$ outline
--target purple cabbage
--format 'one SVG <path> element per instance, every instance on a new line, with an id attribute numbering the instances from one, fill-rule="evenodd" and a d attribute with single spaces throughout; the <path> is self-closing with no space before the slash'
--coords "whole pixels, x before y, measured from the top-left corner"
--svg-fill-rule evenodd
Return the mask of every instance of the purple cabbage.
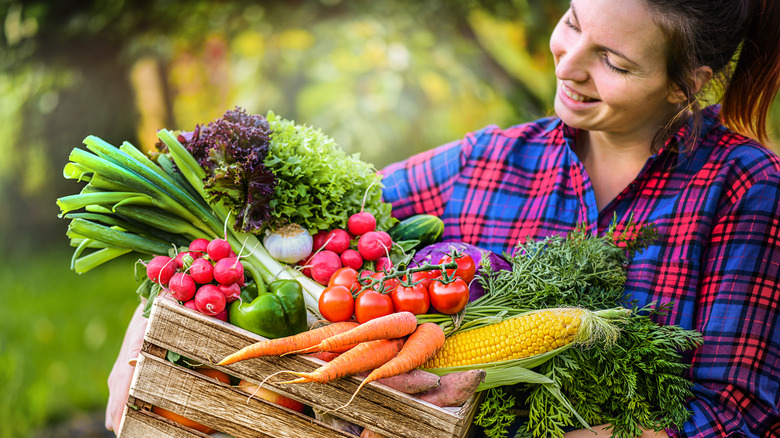
<path id="1" fill-rule="evenodd" d="M 504 257 L 491 251 L 463 242 L 440 242 L 426 246 L 415 253 L 413 259 L 410 263 L 410 267 L 419 266 L 425 263 L 433 264 L 437 264 L 443 256 L 451 254 L 453 250 L 469 255 L 474 261 L 477 267 L 477 273 L 479 274 L 483 256 L 488 256 L 492 271 L 505 270 L 511 270 L 511 265 Z M 484 295 L 484 290 L 479 280 L 475 278 L 469 286 L 470 294 L 469 300 L 473 301 Z"/>
<path id="2" fill-rule="evenodd" d="M 270 123 L 261 115 L 249 115 L 242 109 L 237 106 L 235 110 L 229 110 L 219 119 L 213 121 L 205 126 L 197 125 L 194 131 L 180 134 L 178 138 L 206 172 L 206 176 L 203 181 L 207 193 L 213 197 L 209 201 L 224 202 L 236 217 L 233 229 L 257 233 L 271 216 L 272 210 L 270 205 L 277 182 L 276 176 L 263 164 L 269 149 L 271 132 Z"/>

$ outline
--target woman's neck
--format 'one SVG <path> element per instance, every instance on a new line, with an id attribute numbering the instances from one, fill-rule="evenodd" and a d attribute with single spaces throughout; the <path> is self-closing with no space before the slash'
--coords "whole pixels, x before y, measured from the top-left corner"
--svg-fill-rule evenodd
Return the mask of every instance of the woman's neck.
<path id="1" fill-rule="evenodd" d="M 651 154 L 652 138 L 636 136 L 612 136 L 599 132 L 592 132 L 582 131 L 577 139 L 576 152 L 580 160 L 583 164 L 590 178 L 595 194 L 597 205 L 599 212 L 634 180 Z"/>

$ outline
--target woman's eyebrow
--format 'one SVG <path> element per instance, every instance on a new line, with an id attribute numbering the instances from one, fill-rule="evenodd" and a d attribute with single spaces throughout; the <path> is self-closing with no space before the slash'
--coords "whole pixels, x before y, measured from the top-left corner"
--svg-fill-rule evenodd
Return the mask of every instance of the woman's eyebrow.
<path id="1" fill-rule="evenodd" d="M 635 62 L 621 52 L 617 50 L 601 45 L 599 45 L 599 48 L 616 55 L 624 59 L 630 63 L 638 67 L 640 65 Z M 573 2 L 570 2 L 570 8 L 572 15 L 577 23 L 579 22 Z"/>

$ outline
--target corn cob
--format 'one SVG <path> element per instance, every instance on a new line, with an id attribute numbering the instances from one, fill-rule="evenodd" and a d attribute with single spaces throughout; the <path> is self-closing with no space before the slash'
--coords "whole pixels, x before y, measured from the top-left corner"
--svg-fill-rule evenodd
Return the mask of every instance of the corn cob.
<path id="1" fill-rule="evenodd" d="M 456 333 L 445 341 L 444 346 L 421 368 L 439 368 L 488 363 L 509 360 L 520 359 L 545 353 L 577 341 L 586 340 L 595 334 L 594 329 L 599 332 L 611 332 L 610 325 L 599 323 L 600 318 L 594 313 L 583 309 L 573 308 L 545 309 L 529 312 L 489 325 Z M 610 339 L 618 333 L 609 334 Z"/>

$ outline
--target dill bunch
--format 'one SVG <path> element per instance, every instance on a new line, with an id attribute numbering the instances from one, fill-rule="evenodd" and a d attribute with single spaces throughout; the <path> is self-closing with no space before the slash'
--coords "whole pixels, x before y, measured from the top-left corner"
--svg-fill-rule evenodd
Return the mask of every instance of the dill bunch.
<path id="1" fill-rule="evenodd" d="M 621 305 L 628 306 L 631 302 L 623 295 L 626 278 L 626 268 L 634 254 L 648 245 L 657 237 L 657 230 L 652 225 L 640 228 L 630 219 L 627 228 L 621 233 L 616 235 L 616 220 L 602 236 L 591 235 L 581 224 L 565 236 L 552 236 L 539 240 L 530 239 L 526 242 L 517 246 L 514 255 L 504 254 L 512 267 L 512 271 L 493 271 L 489 265 L 484 267 L 479 280 L 491 296 L 510 300 L 513 306 L 522 309 L 534 309 L 572 305 L 594 310 L 610 308 Z"/>
<path id="2" fill-rule="evenodd" d="M 621 233 L 617 233 L 615 220 L 603 236 L 595 236 L 580 225 L 565 236 L 553 236 L 520 244 L 512 256 L 505 255 L 512 266 L 510 271 L 495 271 L 488 265 L 483 267 L 480 280 L 487 293 L 480 305 L 498 305 L 526 309 L 573 306 L 599 310 L 621 306 L 632 309 L 631 316 L 619 322 L 620 336 L 616 343 L 594 345 L 567 349 L 533 370 L 551 379 L 579 415 L 590 425 L 611 424 L 613 436 L 624 438 L 641 436 L 641 428 L 659 430 L 682 425 L 690 415 L 686 406 L 692 383 L 683 377 L 689 366 L 683 359 L 683 353 L 701 344 L 701 334 L 675 326 L 661 326 L 652 317 L 668 311 L 670 303 L 648 305 L 638 310 L 635 301 L 625 295 L 626 269 L 634 255 L 651 244 L 658 234 L 653 226 L 639 227 L 630 219 L 628 225 Z M 502 392 L 488 393 L 478 417 L 489 437 L 504 437 L 508 433 L 507 412 L 495 410 L 495 406 L 507 398 L 516 400 L 520 412 L 527 412 L 515 437 L 562 437 L 566 430 L 582 427 L 571 410 L 542 385 L 521 383 L 501 388 Z"/>

